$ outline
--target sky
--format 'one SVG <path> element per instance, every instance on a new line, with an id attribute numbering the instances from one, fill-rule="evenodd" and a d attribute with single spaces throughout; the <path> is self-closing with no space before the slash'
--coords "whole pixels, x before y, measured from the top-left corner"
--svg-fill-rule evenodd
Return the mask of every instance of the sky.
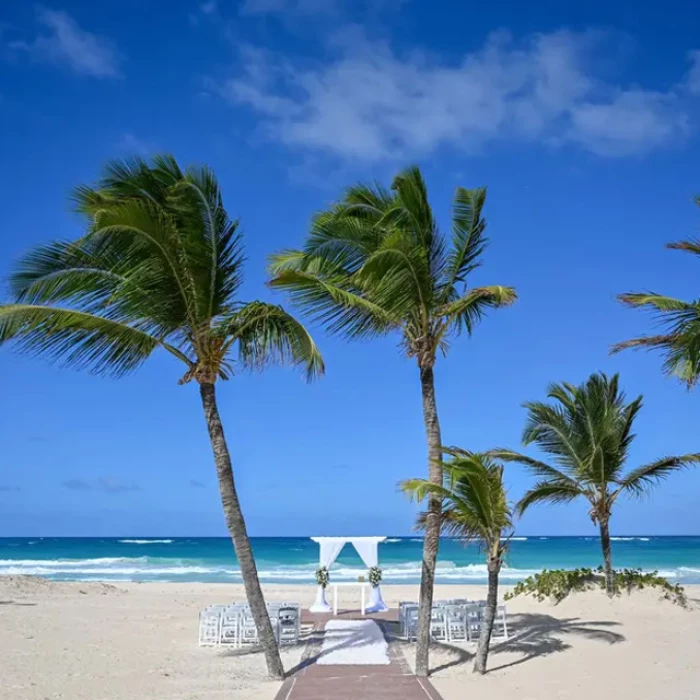
<path id="1" fill-rule="evenodd" d="M 516 305 L 488 316 L 470 338 L 461 337 L 435 369 L 443 442 L 477 451 L 501 445 L 519 449 L 527 400 L 543 399 L 550 381 L 582 382 L 593 371 L 619 372 L 629 396 L 645 395 L 630 464 L 700 449 L 699 396 L 662 375 L 658 355 L 608 352 L 612 343 L 651 331 L 651 319 L 616 302 L 620 292 L 648 289 L 692 300 L 700 263 L 686 254 L 665 250 L 665 243 L 698 235 L 700 101 L 700 11 L 694 2 L 610 0 L 574 4 L 540 0 L 481 3 L 407 0 L 122 0 L 117 2 L 1 0 L 0 5 L 0 276 L 34 245 L 82 234 L 68 199 L 74 186 L 95 181 L 105 161 L 171 151 L 183 164 L 207 163 L 217 172 L 230 216 L 240 217 L 248 255 L 241 299 L 287 300 L 265 287 L 267 255 L 302 243 L 311 216 L 359 180 L 389 181 L 406 164 L 421 165 L 440 226 L 449 232 L 449 202 L 456 186 L 487 186 L 488 249 L 472 283 L 513 285 L 520 296 Z M 0 536 L 225 535 L 212 457 L 195 385 L 178 386 L 181 369 L 158 354 L 136 373 L 118 381 L 97 378 L 1 348 L 0 353 Z M 395 488 L 400 479 L 425 475 L 426 453 L 417 366 L 402 356 L 395 337 L 350 344 L 311 326 L 326 359 L 327 375 L 311 385 L 289 367 L 236 377 L 219 387 L 220 406 L 251 535 L 409 534 L 416 510 Z M 700 469 L 672 476 L 650 499 L 620 503 L 611 523 L 613 533 L 700 534 Z M 584 504 L 532 509 L 517 526 L 520 534 L 587 534 L 593 532 Z M 533 482 L 517 466 L 507 467 L 506 482 L 513 501 Z"/>

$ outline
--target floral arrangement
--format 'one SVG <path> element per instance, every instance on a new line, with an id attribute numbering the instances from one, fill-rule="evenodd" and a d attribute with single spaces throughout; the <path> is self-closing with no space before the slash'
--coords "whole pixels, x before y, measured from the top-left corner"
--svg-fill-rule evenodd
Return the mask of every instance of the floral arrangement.
<path id="1" fill-rule="evenodd" d="M 382 579 L 382 570 L 378 566 L 374 566 L 369 569 L 368 574 L 368 578 L 370 583 L 374 588 L 378 587 Z"/>
<path id="2" fill-rule="evenodd" d="M 318 585 L 325 589 L 329 585 L 330 577 L 328 569 L 324 565 L 316 570 L 315 574 L 315 578 Z"/>

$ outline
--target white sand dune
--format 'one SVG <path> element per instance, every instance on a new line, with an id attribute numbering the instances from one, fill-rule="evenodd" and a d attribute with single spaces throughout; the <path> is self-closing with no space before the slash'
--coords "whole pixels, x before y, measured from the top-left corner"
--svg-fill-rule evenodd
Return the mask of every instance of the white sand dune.
<path id="1" fill-rule="evenodd" d="M 243 599 L 242 586 L 218 584 L 128 584 L 113 586 L 89 583 L 48 583 L 25 578 L 0 579 L 0 700 L 132 700 L 136 698 L 160 700 L 273 700 L 280 684 L 266 680 L 263 655 L 197 648 L 197 612 L 206 605 Z M 496 700 L 589 700 L 593 697 L 620 700 L 660 697 L 669 700 L 696 698 L 700 687 L 700 612 L 683 610 L 647 592 L 610 601 L 603 595 L 591 593 L 573 597 L 556 606 L 523 598 L 509 604 L 512 640 L 495 647 L 489 661 L 491 672 L 482 678 L 471 675 L 473 647 L 434 646 L 431 656 L 432 681 L 446 700 L 469 698 Z M 269 600 L 298 600 L 307 606 L 314 600 L 314 586 L 263 586 Z M 436 597 L 484 597 L 485 591 L 479 586 L 436 586 Z M 401 600 L 417 599 L 418 586 L 383 586 L 384 598 L 393 607 Z M 283 651 L 284 666 L 289 669 L 300 663 L 302 647 Z M 357 604 L 345 590 L 341 595 L 341 606 Z M 403 645 L 407 660 L 413 663 L 414 645 Z M 700 599 L 700 587 L 687 587 L 691 598 Z"/>

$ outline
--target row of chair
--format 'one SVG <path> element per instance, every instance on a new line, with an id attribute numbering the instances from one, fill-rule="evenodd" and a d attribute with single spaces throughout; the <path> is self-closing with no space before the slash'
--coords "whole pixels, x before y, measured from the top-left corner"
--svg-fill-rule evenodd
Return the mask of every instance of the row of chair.
<path id="1" fill-rule="evenodd" d="M 485 601 L 472 602 L 460 600 L 438 601 L 432 606 L 430 632 L 432 640 L 447 642 L 474 642 L 478 641 L 481 631 Z M 399 611 L 400 635 L 409 641 L 414 640 L 417 635 L 419 606 L 415 603 L 400 603 Z M 492 630 L 491 639 L 508 640 L 507 614 L 505 605 L 498 605 Z"/>
<path id="2" fill-rule="evenodd" d="M 211 646 L 228 645 L 238 648 L 249 645 L 254 646 L 259 643 L 257 628 L 248 604 L 235 604 L 228 605 L 213 605 L 199 613 L 199 646 Z M 279 644 L 297 644 L 300 638 L 301 618 L 301 607 L 297 602 L 268 603 L 268 613 L 276 639 Z"/>

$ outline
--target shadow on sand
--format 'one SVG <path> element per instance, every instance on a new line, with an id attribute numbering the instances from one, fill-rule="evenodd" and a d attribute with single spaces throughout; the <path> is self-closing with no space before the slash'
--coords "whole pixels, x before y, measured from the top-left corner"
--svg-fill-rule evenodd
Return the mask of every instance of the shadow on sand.
<path id="1" fill-rule="evenodd" d="M 559 618 L 544 614 L 523 613 L 509 616 L 509 640 L 492 644 L 490 651 L 488 672 L 500 670 L 519 665 L 536 658 L 567 651 L 573 646 L 565 640 L 567 636 L 576 636 L 611 645 L 625 641 L 625 636 L 614 630 L 620 623 L 615 621 L 583 620 L 579 618 Z M 455 656 L 452 660 L 430 669 L 431 674 L 456 666 L 467 663 L 474 658 L 476 646 L 470 644 L 470 648 L 444 643 L 433 642 L 434 646 L 448 650 Z M 521 657 L 506 663 L 498 664 L 498 655 L 505 652 L 520 653 Z"/>

